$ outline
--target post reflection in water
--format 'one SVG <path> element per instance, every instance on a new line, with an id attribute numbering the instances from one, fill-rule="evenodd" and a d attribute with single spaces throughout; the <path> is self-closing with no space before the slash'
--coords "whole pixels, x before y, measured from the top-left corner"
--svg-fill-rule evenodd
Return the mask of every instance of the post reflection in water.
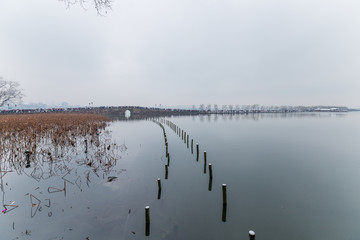
<path id="1" fill-rule="evenodd" d="M 212 189 L 212 178 L 209 178 L 208 192 L 209 191 L 213 190 Z"/>
<path id="2" fill-rule="evenodd" d="M 227 204 L 223 205 L 222 210 L 222 222 L 226 222 L 227 209 L 227 205 L 225 205 Z"/>

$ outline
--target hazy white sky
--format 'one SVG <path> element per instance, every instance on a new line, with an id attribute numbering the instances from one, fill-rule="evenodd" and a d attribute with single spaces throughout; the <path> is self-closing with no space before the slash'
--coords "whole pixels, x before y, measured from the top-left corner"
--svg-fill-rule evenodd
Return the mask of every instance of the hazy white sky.
<path id="1" fill-rule="evenodd" d="M 360 107 L 360 4 L 358 0 L 176 0 L 114 0 L 113 9 L 104 17 L 99 16 L 91 4 L 85 5 L 86 10 L 77 5 L 67 9 L 63 3 L 57 0 L 0 0 L 0 76 L 20 83 L 26 94 L 25 102 L 59 103 L 66 101 L 72 104 L 87 105 L 90 101 L 97 105 L 130 105 L 153 106 L 157 104 L 167 105 L 232 104 L 291 105 L 345 105 L 351 107 Z"/>

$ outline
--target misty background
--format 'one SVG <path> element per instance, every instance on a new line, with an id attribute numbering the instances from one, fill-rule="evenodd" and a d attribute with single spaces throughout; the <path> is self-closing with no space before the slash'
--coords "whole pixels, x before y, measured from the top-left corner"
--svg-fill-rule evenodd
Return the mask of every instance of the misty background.
<path id="1" fill-rule="evenodd" d="M 25 94 L 24 103 L 39 102 L 57 104 L 87 105 L 91 102 L 95 106 L 108 105 L 175 106 L 214 104 L 307 105 L 342 105 L 350 107 L 359 107 L 360 71 L 360 2 L 353 0 L 336 1 L 314 0 L 261 0 L 255 1 L 221 0 L 113 0 L 112 9 L 100 16 L 90 1 L 82 5 L 76 4 L 68 8 L 64 2 L 56 0 L 0 0 L 0 75 L 7 80 L 18 81 Z"/>

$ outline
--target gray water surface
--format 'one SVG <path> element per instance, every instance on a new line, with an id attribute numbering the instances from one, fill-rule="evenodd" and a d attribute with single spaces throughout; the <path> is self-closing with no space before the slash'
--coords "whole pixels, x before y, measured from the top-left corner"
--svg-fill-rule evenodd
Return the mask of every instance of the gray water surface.
<path id="1" fill-rule="evenodd" d="M 195 143 L 200 144 L 200 154 L 197 162 L 195 147 L 194 155 L 181 138 L 165 124 L 170 156 L 168 179 L 164 179 L 167 160 L 162 128 L 150 121 L 113 122 L 109 128 L 112 140 L 118 145 L 116 166 L 107 171 L 100 169 L 95 172 L 90 166 L 78 163 L 87 156 L 83 151 L 68 153 L 68 158 L 50 167 L 56 174 L 44 174 L 49 166 L 42 165 L 43 177 L 39 179 L 32 177 L 35 165 L 21 173 L 13 172 L 3 173 L 3 203 L 8 204 L 14 201 L 19 207 L 0 215 L 1 239 L 222 239 L 248 239 L 248 230 L 256 231 L 256 239 L 360 239 L 360 152 L 357 145 L 360 138 L 360 113 L 326 113 L 310 114 L 288 114 L 220 115 L 165 118 L 188 133 Z M 213 165 L 213 178 L 210 192 L 208 171 L 204 174 L 203 150 L 207 152 L 207 162 Z M 223 183 L 227 184 L 226 220 L 224 222 L 221 187 Z M 145 206 L 150 206 L 150 236 L 145 236 Z M 160 200 L 158 196 L 157 178 L 161 178 L 162 188 Z M 34 196 L 42 202 L 33 206 L 30 195 Z M 66 191 L 54 191 L 64 189 L 64 181 L 66 185 Z"/>

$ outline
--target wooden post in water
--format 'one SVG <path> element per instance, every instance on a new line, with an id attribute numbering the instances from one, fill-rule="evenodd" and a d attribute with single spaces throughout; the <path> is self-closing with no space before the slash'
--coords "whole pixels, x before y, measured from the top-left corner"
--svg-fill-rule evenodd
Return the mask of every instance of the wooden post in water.
<path id="1" fill-rule="evenodd" d="M 249 239 L 251 240 L 255 240 L 255 232 L 251 230 L 249 232 Z"/>
<path id="2" fill-rule="evenodd" d="M 161 179 L 159 178 L 157 179 L 158 185 L 158 189 L 161 190 Z"/>
<path id="3" fill-rule="evenodd" d="M 222 184 L 222 188 L 223 200 L 222 218 L 222 221 L 225 222 L 226 222 L 226 218 L 227 206 L 227 194 L 226 190 L 227 186 L 226 184 Z"/>
<path id="4" fill-rule="evenodd" d="M 182 129 L 182 141 L 184 137 L 184 131 Z"/>
<path id="5" fill-rule="evenodd" d="M 199 145 L 200 144 L 196 143 L 197 153 L 198 156 L 199 154 Z"/>
<path id="6" fill-rule="evenodd" d="M 226 184 L 222 184 L 222 188 L 223 200 L 223 205 L 226 206 L 227 204 L 227 185 Z"/>
<path id="7" fill-rule="evenodd" d="M 150 208 L 151 207 L 147 206 L 145 208 L 145 216 L 146 224 L 145 235 L 148 236 L 150 235 Z"/>
<path id="8" fill-rule="evenodd" d="M 213 178 L 212 169 L 212 164 L 210 163 L 208 164 L 209 170 L 209 176 L 211 180 Z"/>
<path id="9" fill-rule="evenodd" d="M 206 151 L 204 151 L 204 174 L 206 174 L 207 162 Z"/>
<path id="10" fill-rule="evenodd" d="M 186 143 L 186 132 L 184 132 L 184 143 Z"/>
<path id="11" fill-rule="evenodd" d="M 168 143 L 166 142 L 165 146 L 166 144 L 166 156 L 168 156 Z"/>
<path id="12" fill-rule="evenodd" d="M 158 199 L 162 198 L 161 197 L 161 182 L 160 178 L 157 179 L 158 185 Z"/>
<path id="13" fill-rule="evenodd" d="M 191 152 L 193 155 L 193 138 L 191 141 Z"/>
<path id="14" fill-rule="evenodd" d="M 166 164 L 165 167 L 165 179 L 168 179 L 168 164 Z"/>
<path id="15" fill-rule="evenodd" d="M 187 148 L 189 148 L 189 135 L 187 135 Z"/>
<path id="16" fill-rule="evenodd" d="M 209 166 L 209 185 L 208 190 L 211 191 L 212 189 L 212 181 L 213 177 L 212 172 L 212 165 L 210 162 L 208 166 Z"/>

